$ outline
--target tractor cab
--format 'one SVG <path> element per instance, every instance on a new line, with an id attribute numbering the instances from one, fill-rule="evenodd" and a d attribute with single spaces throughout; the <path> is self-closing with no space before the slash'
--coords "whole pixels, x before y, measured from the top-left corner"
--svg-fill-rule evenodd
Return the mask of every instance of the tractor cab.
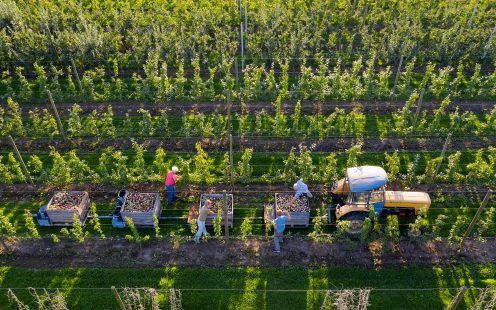
<path id="1" fill-rule="evenodd" d="M 361 166 L 347 169 L 346 177 L 335 183 L 332 190 L 333 195 L 335 199 L 336 209 L 335 214 L 337 220 L 351 221 L 356 223 L 362 221 L 369 216 L 371 209 L 378 215 L 389 215 L 408 216 L 415 217 L 421 209 L 426 212 L 430 208 L 431 201 L 428 193 L 424 192 L 402 191 L 389 191 L 385 190 L 387 182 L 387 175 L 383 168 L 374 166 Z"/>
<path id="2" fill-rule="evenodd" d="M 374 210 L 378 214 L 382 213 L 385 203 L 385 187 L 387 183 L 387 175 L 383 168 L 374 166 L 361 166 L 347 169 L 346 178 L 338 181 L 333 190 L 333 194 L 343 196 L 347 194 L 343 207 L 338 204 L 336 210 L 336 219 L 353 219 L 358 218 L 362 219 L 368 216 L 370 210 Z"/>

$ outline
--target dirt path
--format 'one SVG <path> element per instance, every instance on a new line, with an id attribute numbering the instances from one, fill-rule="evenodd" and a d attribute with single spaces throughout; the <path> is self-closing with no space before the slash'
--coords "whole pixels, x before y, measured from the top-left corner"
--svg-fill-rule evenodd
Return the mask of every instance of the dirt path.
<path id="1" fill-rule="evenodd" d="M 47 199 L 56 191 L 60 191 L 59 187 L 40 184 L 31 185 L 27 184 L 0 184 L 0 201 L 26 201 L 36 197 L 40 198 Z M 489 187 L 485 186 L 443 184 L 436 184 L 431 187 L 428 185 L 418 185 L 411 189 L 415 191 L 425 191 L 431 193 L 459 193 L 471 197 L 477 196 L 482 197 L 487 191 Z M 287 184 L 252 184 L 248 185 L 236 184 L 233 192 L 236 197 L 248 197 L 264 195 L 272 195 L 277 192 L 281 193 L 293 191 Z M 115 198 L 121 186 L 110 184 L 74 184 L 64 188 L 64 190 L 84 190 L 89 192 L 92 200 L 104 199 L 106 201 Z M 181 197 L 194 196 L 198 196 L 202 193 L 218 193 L 224 190 L 230 191 L 229 185 L 219 184 L 214 186 L 198 185 L 181 185 L 177 186 L 177 192 Z M 151 184 L 138 184 L 125 187 L 130 190 L 149 192 L 159 192 L 164 193 L 164 186 L 160 183 L 155 183 Z M 318 195 L 322 193 L 330 191 L 330 187 L 322 184 L 311 184 L 312 192 Z M 394 184 L 390 184 L 387 189 L 394 190 L 400 190 Z"/>
<path id="2" fill-rule="evenodd" d="M 154 240 L 146 244 L 139 244 L 122 240 L 91 240 L 81 243 L 66 239 L 54 244 L 50 239 L 17 241 L 13 240 L 7 241 L 8 251 L 0 245 L 0 264 L 10 266 L 31 268 L 98 267 L 110 268 L 115 267 L 144 267 L 183 266 L 207 266 L 214 267 L 237 266 L 262 266 L 266 267 L 289 266 L 365 265 L 374 267 L 408 265 L 445 265 L 455 263 L 496 263 L 496 239 L 491 239 L 484 243 L 469 240 L 465 248 L 460 254 L 452 247 L 445 242 L 429 241 L 422 242 L 404 241 L 397 243 L 375 241 L 369 244 L 347 241 L 329 243 L 314 243 L 308 239 L 300 237 L 287 237 L 282 245 L 282 253 L 272 253 L 272 239 L 233 240 L 229 243 L 219 240 L 204 241 L 197 245 L 190 241 L 169 238 L 158 241 Z"/>
<path id="3" fill-rule="evenodd" d="M 82 108 L 84 113 L 90 113 L 93 109 L 105 110 L 108 105 L 111 105 L 115 116 L 123 117 L 128 111 L 130 115 L 138 115 L 137 111 L 141 108 L 149 110 L 152 115 L 160 115 L 161 111 L 165 110 L 170 115 L 181 116 L 183 111 L 193 111 L 205 113 L 227 113 L 227 106 L 224 101 L 220 102 L 182 102 L 160 103 L 130 102 L 78 103 Z M 319 110 L 325 113 L 332 113 L 336 108 L 340 108 L 346 111 L 350 111 L 357 107 L 365 113 L 384 114 L 389 114 L 401 108 L 405 105 L 405 100 L 400 101 L 328 101 L 320 103 L 313 101 L 305 101 L 301 102 L 301 112 L 304 114 L 314 113 Z M 493 108 L 496 102 L 491 100 L 483 101 L 453 100 L 446 111 L 454 111 L 458 106 L 460 111 L 471 111 L 475 113 L 484 112 Z M 269 113 L 273 113 L 275 109 L 274 105 L 269 101 L 263 102 L 246 102 L 245 107 L 247 112 L 252 112 L 264 109 Z M 430 111 L 439 107 L 441 100 L 423 101 L 421 109 Z M 56 103 L 62 117 L 68 116 L 68 112 L 74 103 Z M 287 101 L 282 104 L 282 111 L 286 113 L 291 113 L 293 112 L 296 101 Z M 48 106 L 40 104 L 21 104 L 22 110 L 27 117 L 28 110 L 34 108 L 44 108 Z M 241 106 L 238 102 L 233 102 L 231 113 L 241 113 Z M 6 103 L 1 103 L 0 107 L 7 108 Z"/>
<path id="4" fill-rule="evenodd" d="M 343 152 L 355 145 L 358 141 L 362 141 L 362 150 L 366 152 L 382 152 L 394 150 L 416 151 L 420 149 L 432 151 L 440 151 L 445 141 L 446 136 L 436 136 L 409 138 L 390 138 L 368 137 L 360 139 L 353 137 L 331 137 L 320 139 L 309 137 L 304 138 L 292 137 L 265 137 L 261 136 L 245 137 L 235 136 L 233 140 L 233 150 L 237 152 L 251 147 L 257 152 L 288 152 L 293 148 L 298 149 L 299 145 L 311 146 L 315 152 Z M 95 151 L 100 152 L 109 146 L 117 150 L 127 151 L 132 148 L 133 141 L 127 138 L 103 139 L 90 137 L 86 138 L 76 138 L 65 141 L 59 138 L 42 138 L 38 139 L 22 138 L 16 138 L 16 143 L 21 152 L 26 152 L 48 150 L 49 144 L 60 152 L 65 152 L 75 149 L 82 149 L 86 151 Z M 203 149 L 208 152 L 225 152 L 229 150 L 229 142 L 227 138 L 221 137 L 144 137 L 135 139 L 138 143 L 142 143 L 146 149 L 152 151 L 160 147 L 170 151 L 185 151 L 194 152 L 196 142 L 201 142 Z M 490 136 L 480 136 L 478 137 L 452 137 L 450 144 L 450 151 L 464 151 L 481 149 L 496 144 L 496 137 Z M 11 145 L 7 138 L 0 138 L 0 149 L 11 150 Z"/>

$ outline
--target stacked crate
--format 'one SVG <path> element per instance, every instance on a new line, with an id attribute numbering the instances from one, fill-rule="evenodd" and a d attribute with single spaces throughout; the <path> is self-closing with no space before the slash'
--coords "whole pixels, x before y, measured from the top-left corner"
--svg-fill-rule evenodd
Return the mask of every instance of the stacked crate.
<path id="1" fill-rule="evenodd" d="M 152 203 L 146 211 L 128 210 L 126 209 L 127 199 L 129 192 L 124 196 L 124 203 L 121 210 L 121 215 L 124 220 L 126 217 L 131 218 L 136 228 L 155 228 L 155 223 L 153 220 L 153 214 L 159 219 L 161 214 L 162 208 L 160 200 L 160 194 L 155 192 L 153 193 L 140 193 L 138 194 L 154 195 L 155 197 Z"/>
<path id="2" fill-rule="evenodd" d="M 68 191 L 64 192 L 58 192 L 54 194 L 47 205 L 46 214 L 53 226 L 74 226 L 74 216 L 76 213 L 79 220 L 83 225 L 85 223 L 89 210 L 90 199 L 88 193 L 84 191 Z M 54 201 L 54 197 L 61 194 L 68 195 L 80 195 L 81 199 L 77 203 L 72 205 L 67 208 L 62 209 L 55 206 Z"/>
<path id="3" fill-rule="evenodd" d="M 310 210 L 309 203 L 307 198 L 299 198 L 299 203 L 305 205 L 305 210 L 297 211 L 289 211 L 290 217 L 286 222 L 286 227 L 308 227 L 310 223 Z M 293 198 L 290 194 L 276 193 L 275 196 L 275 208 L 273 208 L 272 213 L 273 218 L 277 217 L 276 213 L 278 209 L 283 210 L 283 211 L 288 209 L 288 206 L 284 205 L 278 205 L 278 201 L 282 198 L 289 200 Z"/>
<path id="4" fill-rule="evenodd" d="M 226 198 L 228 206 L 228 210 L 227 219 L 229 227 L 233 228 L 233 194 L 226 194 Z M 200 199 L 200 208 L 205 204 L 206 200 L 214 200 L 223 203 L 224 194 L 201 194 Z M 205 224 L 208 226 L 213 226 L 214 219 L 219 215 L 217 214 L 218 210 L 217 207 L 212 209 L 213 213 L 208 214 Z M 222 220 L 221 225 L 224 226 L 224 208 L 222 208 Z"/>

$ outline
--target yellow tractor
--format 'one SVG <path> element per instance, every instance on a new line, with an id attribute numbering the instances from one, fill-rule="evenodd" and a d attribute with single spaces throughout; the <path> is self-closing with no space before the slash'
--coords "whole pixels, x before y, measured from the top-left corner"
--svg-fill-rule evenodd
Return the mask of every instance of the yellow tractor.
<path id="1" fill-rule="evenodd" d="M 372 209 L 377 216 L 393 214 L 400 216 L 406 216 L 413 217 L 421 210 L 427 211 L 430 207 L 431 201 L 428 193 L 422 192 L 398 191 L 389 191 L 385 190 L 387 182 L 387 174 L 383 168 L 374 166 L 361 166 L 347 169 L 346 177 L 336 182 L 333 186 L 331 191 L 336 203 L 337 201 L 335 215 L 337 221 L 350 221 L 350 231 L 352 235 L 360 232 L 364 221 L 370 214 Z"/>

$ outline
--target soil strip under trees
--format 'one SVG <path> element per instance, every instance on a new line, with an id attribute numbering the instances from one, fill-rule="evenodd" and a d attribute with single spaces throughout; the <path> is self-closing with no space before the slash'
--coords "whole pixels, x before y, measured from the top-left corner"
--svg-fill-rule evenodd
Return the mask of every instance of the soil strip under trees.
<path id="1" fill-rule="evenodd" d="M 320 139 L 315 138 L 273 137 L 255 136 L 251 137 L 233 137 L 233 148 L 235 152 L 248 148 L 252 148 L 258 152 L 275 152 L 290 151 L 292 147 L 297 149 L 300 145 L 312 146 L 314 152 L 344 152 L 356 144 L 358 140 L 362 141 L 362 152 L 378 152 L 394 150 L 401 150 L 416 151 L 420 149 L 425 150 L 440 150 L 446 136 L 436 136 L 421 138 L 385 138 L 373 137 L 359 139 L 355 137 L 332 137 Z M 76 138 L 65 140 L 57 138 L 41 139 L 32 139 L 19 137 L 15 138 L 16 144 L 23 152 L 29 152 L 37 150 L 47 150 L 50 145 L 60 152 L 65 152 L 75 149 L 83 149 L 87 151 L 100 151 L 110 146 L 117 150 L 127 151 L 132 148 L 133 142 L 128 138 L 103 139 L 90 137 L 86 138 Z M 143 137 L 133 140 L 142 143 L 146 149 L 153 150 L 161 147 L 170 152 L 179 151 L 195 151 L 195 142 L 201 142 L 203 149 L 208 152 L 215 151 L 228 151 L 228 139 L 224 137 L 182 137 L 178 138 L 156 137 Z M 449 150 L 456 151 L 474 150 L 484 148 L 490 145 L 496 145 L 496 137 L 490 136 L 486 137 L 452 137 Z M 6 138 L 0 140 L 0 149 L 10 150 L 11 146 Z"/>
<path id="2" fill-rule="evenodd" d="M 214 267 L 237 266 L 261 266 L 265 267 L 300 266 L 362 265 L 378 268 L 389 266 L 424 265 L 445 265 L 465 263 L 496 263 L 496 239 L 489 239 L 483 243 L 473 240 L 468 240 L 462 252 L 458 253 L 456 247 L 444 241 L 435 241 L 431 240 L 419 242 L 405 240 L 400 242 L 382 241 L 373 241 L 369 243 L 361 243 L 357 241 L 343 241 L 330 243 L 315 243 L 306 237 L 285 237 L 281 253 L 272 253 L 273 243 L 271 238 L 260 238 L 245 240 L 232 240 L 228 243 L 221 240 L 211 239 L 198 244 L 180 237 L 151 240 L 146 243 L 138 243 L 125 240 L 105 240 L 91 239 L 81 243 L 63 238 L 57 244 L 47 238 L 36 240 L 5 240 L 8 250 L 0 245 L 0 264 L 10 266 L 32 268 L 96 267 L 111 268 L 139 268 L 173 266 L 205 266 Z"/>

